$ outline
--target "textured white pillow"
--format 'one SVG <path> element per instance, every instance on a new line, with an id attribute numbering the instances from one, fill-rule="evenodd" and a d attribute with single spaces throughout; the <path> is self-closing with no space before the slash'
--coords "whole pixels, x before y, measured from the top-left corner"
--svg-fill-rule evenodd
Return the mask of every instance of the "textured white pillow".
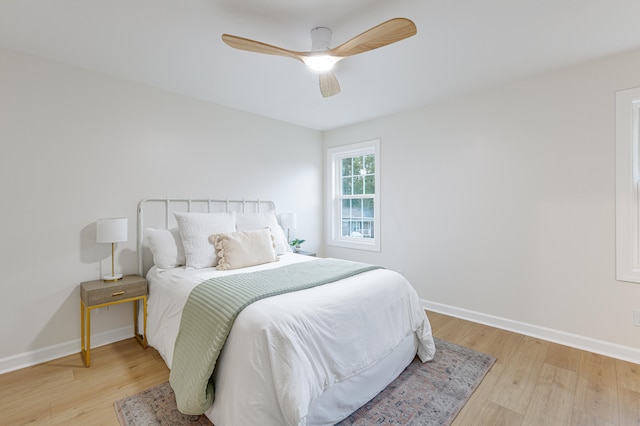
<path id="1" fill-rule="evenodd" d="M 284 232 L 278 223 L 274 211 L 268 211 L 270 212 L 248 213 L 236 213 L 236 223 L 238 231 L 244 231 L 270 228 L 272 234 L 276 245 L 276 251 L 278 255 L 281 255 L 292 250 L 288 243 Z"/>
<path id="2" fill-rule="evenodd" d="M 184 249 L 178 228 L 166 229 L 160 229 L 148 228 L 143 231 L 143 242 L 150 250 L 153 256 L 154 264 L 161 269 L 169 269 L 184 265 L 186 261 L 185 256 Z"/>
<path id="3" fill-rule="evenodd" d="M 274 240 L 269 228 L 258 230 L 242 231 L 211 235 L 209 239 L 216 249 L 218 254 L 218 260 L 217 269 L 222 270 L 236 269 L 251 266 L 277 261 L 278 259 L 276 254 Z"/>
<path id="4" fill-rule="evenodd" d="M 216 266 L 217 262 L 216 249 L 208 242 L 208 237 L 213 234 L 232 232 L 236 230 L 235 213 L 231 212 L 218 213 L 174 212 L 175 217 L 178 224 L 186 258 L 186 266 L 197 269 Z"/>

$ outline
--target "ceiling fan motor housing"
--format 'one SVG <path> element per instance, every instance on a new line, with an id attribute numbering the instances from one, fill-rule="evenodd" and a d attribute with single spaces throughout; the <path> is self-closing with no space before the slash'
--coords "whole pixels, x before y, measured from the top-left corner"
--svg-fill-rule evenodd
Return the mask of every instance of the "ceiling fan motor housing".
<path id="1" fill-rule="evenodd" d="M 332 33 L 331 29 L 324 27 L 317 27 L 312 29 L 310 33 L 311 35 L 312 44 L 311 51 L 322 51 L 329 50 Z"/>

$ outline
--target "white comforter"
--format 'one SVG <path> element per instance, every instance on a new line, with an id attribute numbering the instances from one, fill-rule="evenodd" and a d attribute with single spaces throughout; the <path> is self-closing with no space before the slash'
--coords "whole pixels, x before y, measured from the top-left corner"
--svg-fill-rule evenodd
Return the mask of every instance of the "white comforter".
<path id="1" fill-rule="evenodd" d="M 430 325 L 415 291 L 403 276 L 383 269 L 366 272 L 338 282 L 260 300 L 244 309 L 238 316 L 217 364 L 215 376 L 215 402 L 206 414 L 218 426 L 243 425 L 305 425 L 310 406 L 325 392 L 374 367 L 413 335 L 418 355 L 423 362 L 431 359 L 435 352 Z M 210 277 L 274 268 L 294 262 L 311 261 L 315 258 L 287 253 L 279 262 L 233 271 L 174 269 L 162 272 L 152 267 L 147 276 L 150 284 L 147 332 L 149 344 L 157 349 L 170 368 L 172 360 L 174 343 L 178 332 L 182 309 L 192 288 Z M 339 421 L 382 389 L 364 389 L 333 412 L 321 414 L 329 425 Z"/>

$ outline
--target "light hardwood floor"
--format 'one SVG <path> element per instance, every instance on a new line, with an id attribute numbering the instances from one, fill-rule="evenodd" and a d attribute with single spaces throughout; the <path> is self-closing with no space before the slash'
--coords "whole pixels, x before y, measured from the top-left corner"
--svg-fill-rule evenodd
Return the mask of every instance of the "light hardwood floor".
<path id="1" fill-rule="evenodd" d="M 640 365 L 630 363 L 514 333 L 429 312 L 429 316 L 435 336 L 495 356 L 496 362 L 455 420 L 453 425 L 618 425 L 625 426 L 640 425 Z"/>
<path id="2" fill-rule="evenodd" d="M 428 312 L 435 336 L 462 345 L 496 356 L 497 361 L 454 422 L 453 426 L 470 425 L 640 425 L 640 365 L 626 362 L 435 313 Z M 0 425 L 44 424 L 49 425 L 119 425 L 112 405 L 114 401 L 168 380 L 168 370 L 157 352 L 151 348 L 144 350 L 133 338 L 91 350 L 91 368 L 84 368 L 80 353 L 0 376 Z"/>
<path id="3" fill-rule="evenodd" d="M 49 425 L 119 425 L 113 406 L 113 402 L 168 380 L 169 371 L 157 351 L 151 348 L 145 349 L 133 338 L 91 349 L 91 368 L 85 368 L 80 353 L 12 372 L 0 375 L 0 425 L 21 425 L 26 424 Z"/>

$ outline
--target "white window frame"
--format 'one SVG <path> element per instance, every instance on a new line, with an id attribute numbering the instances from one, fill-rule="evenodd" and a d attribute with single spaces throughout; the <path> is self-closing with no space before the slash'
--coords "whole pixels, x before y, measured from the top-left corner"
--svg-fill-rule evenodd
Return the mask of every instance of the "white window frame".
<path id="1" fill-rule="evenodd" d="M 328 232 L 327 245 L 380 252 L 380 224 L 381 220 L 380 209 L 381 190 L 380 181 L 380 139 L 329 148 L 327 152 L 327 186 L 328 190 L 327 211 L 327 228 Z M 373 238 L 347 237 L 341 235 L 341 204 L 340 191 L 341 159 L 349 157 L 371 154 L 375 154 L 375 175 L 374 180 L 375 184 L 374 205 Z"/>
<path id="2" fill-rule="evenodd" d="M 616 280 L 640 283 L 640 157 L 640 87 L 616 92 Z"/>

